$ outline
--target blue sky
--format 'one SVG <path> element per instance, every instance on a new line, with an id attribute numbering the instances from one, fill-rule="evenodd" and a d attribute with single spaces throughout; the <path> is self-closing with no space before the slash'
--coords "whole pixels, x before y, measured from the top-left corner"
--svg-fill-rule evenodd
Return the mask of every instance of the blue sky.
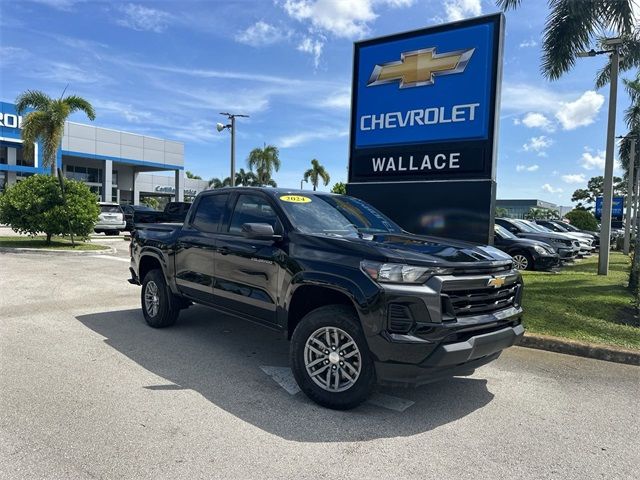
<path id="1" fill-rule="evenodd" d="M 297 186 L 312 157 L 320 160 L 331 173 L 331 182 L 346 181 L 353 40 L 383 35 L 497 11 L 494 2 L 477 0 L 268 0 L 102 2 L 74 0 L 43 0 L 14 2 L 0 1 L 0 99 L 11 102 L 24 89 L 40 89 L 57 96 L 69 84 L 67 92 L 82 95 L 93 103 L 97 111 L 96 125 L 184 141 L 187 168 L 205 178 L 228 176 L 229 133 L 214 131 L 222 110 L 251 115 L 238 121 L 237 152 L 239 166 L 244 166 L 249 150 L 266 142 L 280 146 L 282 168 L 274 177 L 281 186 Z M 604 56 L 579 60 L 578 65 L 559 81 L 548 82 L 539 75 L 541 34 L 547 13 L 546 1 L 526 0 L 520 10 L 507 14 L 498 168 L 498 198 L 540 198 L 568 206 L 572 191 L 585 185 L 588 178 L 603 173 L 608 89 L 594 90 L 594 73 L 607 61 Z M 621 112 L 630 101 L 619 89 L 617 134 L 625 133 Z M 74 121 L 89 122 L 78 115 Z"/>

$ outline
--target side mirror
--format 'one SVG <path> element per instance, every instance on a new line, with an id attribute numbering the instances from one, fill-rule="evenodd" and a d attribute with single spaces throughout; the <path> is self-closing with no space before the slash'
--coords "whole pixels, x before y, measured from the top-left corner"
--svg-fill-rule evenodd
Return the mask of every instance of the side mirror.
<path id="1" fill-rule="evenodd" d="M 246 223 L 241 226 L 243 236 L 247 238 L 261 240 L 274 240 L 280 238 L 280 236 L 275 234 L 273 227 L 269 224 L 265 223 Z"/>

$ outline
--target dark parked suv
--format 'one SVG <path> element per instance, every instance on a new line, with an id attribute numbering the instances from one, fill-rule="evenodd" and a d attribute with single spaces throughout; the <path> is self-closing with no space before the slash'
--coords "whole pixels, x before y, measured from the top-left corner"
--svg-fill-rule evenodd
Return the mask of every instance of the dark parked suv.
<path id="1" fill-rule="evenodd" d="M 522 281 L 509 256 L 493 247 L 407 233 L 366 202 L 346 196 L 276 189 L 246 188 L 215 189 L 198 195 L 183 225 L 167 224 L 138 225 L 131 237 L 131 283 L 142 285 L 141 302 L 145 319 L 151 327 L 166 327 L 175 323 L 180 310 L 195 302 L 277 329 L 290 339 L 290 362 L 299 387 L 315 402 L 334 409 L 352 408 L 366 399 L 375 383 L 419 384 L 454 375 L 466 375 L 498 357 L 502 350 L 514 344 L 523 335 L 521 299 Z"/>

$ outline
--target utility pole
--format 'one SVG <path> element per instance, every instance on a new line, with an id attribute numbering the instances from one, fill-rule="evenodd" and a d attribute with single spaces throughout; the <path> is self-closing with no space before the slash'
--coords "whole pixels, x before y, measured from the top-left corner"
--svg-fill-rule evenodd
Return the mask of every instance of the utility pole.
<path id="1" fill-rule="evenodd" d="M 230 171 L 230 183 L 232 187 L 235 186 L 235 121 L 236 117 L 241 117 L 248 118 L 248 115 L 240 114 L 234 114 L 226 112 L 220 112 L 220 114 L 226 116 L 230 122 L 229 124 L 225 125 L 221 123 L 217 123 L 216 127 L 219 132 L 225 129 L 230 130 L 231 134 L 231 148 Z"/>
<path id="2" fill-rule="evenodd" d="M 630 239 L 632 230 L 631 226 L 632 220 L 631 213 L 633 205 L 633 200 L 634 196 L 633 193 L 634 187 L 635 151 L 636 135 L 630 135 L 626 137 L 630 139 L 630 153 L 628 169 L 628 180 L 626 202 L 625 223 L 624 244 L 623 251 L 625 255 L 628 255 L 630 250 Z"/>

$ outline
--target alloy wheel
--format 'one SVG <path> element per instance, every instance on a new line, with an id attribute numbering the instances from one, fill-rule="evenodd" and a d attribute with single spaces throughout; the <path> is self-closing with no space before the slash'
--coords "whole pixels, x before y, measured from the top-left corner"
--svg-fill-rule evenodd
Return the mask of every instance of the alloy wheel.
<path id="1" fill-rule="evenodd" d="M 335 327 L 321 327 L 311 334 L 306 342 L 304 350 L 304 362 L 307 373 L 316 385 L 329 392 L 343 392 L 352 387 L 357 381 L 362 369 L 362 359 L 360 351 L 352 337 L 342 329 Z"/>
<path id="2" fill-rule="evenodd" d="M 158 314 L 160 302 L 158 287 L 156 283 L 152 280 L 147 283 L 145 289 L 145 308 L 147 313 L 150 317 L 154 317 Z"/>
<path id="3" fill-rule="evenodd" d="M 514 265 L 517 270 L 525 270 L 529 267 L 529 262 L 525 255 L 519 254 L 517 254 L 513 256 L 514 261 Z"/>

